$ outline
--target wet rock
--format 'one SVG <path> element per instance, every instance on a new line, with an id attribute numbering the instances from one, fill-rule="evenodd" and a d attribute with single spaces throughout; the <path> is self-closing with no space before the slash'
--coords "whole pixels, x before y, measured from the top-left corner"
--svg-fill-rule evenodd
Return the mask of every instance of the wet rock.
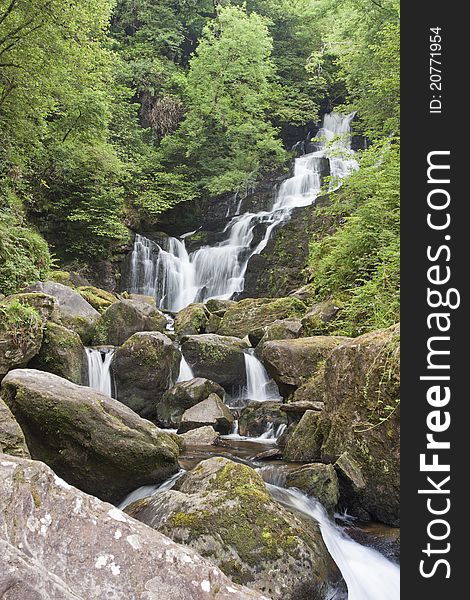
<path id="1" fill-rule="evenodd" d="M 0 592 L 6 600 L 90 600 L 107 598 L 157 600 L 269 600 L 260 594 L 232 583 L 219 569 L 189 548 L 176 544 L 160 533 L 130 518 L 119 510 L 68 485 L 60 479 L 43 463 L 1 455 L 0 461 Z"/>
<path id="2" fill-rule="evenodd" d="M 268 401 L 260 402 L 252 401 L 247 406 L 242 409 L 239 419 L 239 431 L 240 435 L 250 437 L 259 437 L 271 427 L 274 434 L 279 425 L 283 424 L 287 424 L 287 419 L 285 414 L 282 410 L 282 403 Z"/>
<path id="3" fill-rule="evenodd" d="M 203 461 L 192 471 L 178 481 L 174 489 L 130 505 L 126 510 L 132 516 L 178 541 L 183 542 L 214 562 L 235 581 L 262 591 L 274 600 L 298 600 L 302 598 L 325 599 L 329 582 L 337 577 L 337 572 L 324 545 L 320 532 L 314 523 L 304 521 L 272 500 L 263 481 L 257 472 L 247 466 L 220 457 Z"/>
<path id="4" fill-rule="evenodd" d="M 2 382 L 2 397 L 22 429 L 32 457 L 45 462 L 60 476 L 73 485 L 104 500 L 116 501 L 139 486 L 163 481 L 178 470 L 177 458 L 179 451 L 179 441 L 175 435 L 164 433 L 149 422 L 142 419 L 132 411 L 116 400 L 88 388 L 76 385 L 55 375 L 30 369 L 17 369 L 10 372 Z"/>
<path id="5" fill-rule="evenodd" d="M 287 487 L 295 487 L 304 493 L 308 496 L 316 498 L 331 515 L 337 504 L 339 497 L 339 487 L 337 475 L 333 466 L 319 463 L 314 463 L 305 465 L 292 471 L 288 472 L 286 480 Z"/>
<path id="6" fill-rule="evenodd" d="M 195 335 L 205 333 L 208 322 L 209 314 L 203 303 L 197 303 L 189 305 L 177 313 L 175 320 L 175 331 L 177 335 L 181 337 L 191 335 Z"/>
<path id="7" fill-rule="evenodd" d="M 394 526 L 399 523 L 399 332 L 398 325 L 387 329 L 374 331 L 348 341 L 335 349 L 325 363 L 325 407 L 322 412 L 318 432 L 322 439 L 321 456 L 323 462 L 336 462 L 340 483 L 340 506 L 347 508 L 349 513 L 363 519 L 378 520 Z"/>
<path id="8" fill-rule="evenodd" d="M 346 531 L 351 538 L 363 545 L 373 548 L 391 560 L 397 563 L 400 563 L 400 529 L 383 525 L 379 523 L 355 523 L 346 527 Z"/>
<path id="9" fill-rule="evenodd" d="M 320 418 L 321 412 L 311 410 L 307 410 L 302 417 L 298 424 L 290 435 L 284 450 L 283 455 L 285 460 L 295 462 L 307 462 L 320 460 L 321 448 L 321 439 L 317 433 L 317 428 Z"/>
<path id="10" fill-rule="evenodd" d="M 37 356 L 27 365 L 32 368 L 52 373 L 78 384 L 85 384 L 86 376 L 86 358 L 85 349 L 79 335 L 73 331 L 53 322 L 48 322 L 44 330 L 44 335 L 41 347 Z"/>
<path id="11" fill-rule="evenodd" d="M 282 458 L 282 451 L 278 448 L 273 448 L 262 452 L 255 455 L 252 460 L 257 461 L 280 459 Z"/>
<path id="12" fill-rule="evenodd" d="M 203 335 L 184 337 L 181 349 L 184 356 L 196 377 L 202 377 L 217 382 L 229 392 L 235 386 L 243 386 L 246 382 L 245 360 L 243 351 L 246 347 L 245 343 L 237 337 L 222 336 L 214 334 L 203 334 Z"/>
<path id="13" fill-rule="evenodd" d="M 195 378 L 187 381 L 177 383 L 164 394 L 161 401 L 157 406 L 158 422 L 167 427 L 178 427 L 180 423 L 182 414 L 186 410 L 208 398 L 210 394 L 214 393 L 223 398 L 224 394 L 224 390 L 219 384 L 204 378 Z"/>
<path id="14" fill-rule="evenodd" d="M 280 409 L 287 414 L 288 422 L 289 425 L 293 423 L 298 423 L 307 410 L 319 411 L 323 410 L 324 406 L 324 402 L 314 401 L 297 401 L 295 402 L 291 402 L 281 405 Z"/>
<path id="15" fill-rule="evenodd" d="M 214 445 L 218 442 L 220 438 L 220 434 L 211 426 L 204 426 L 188 431 L 187 433 L 181 434 L 181 438 L 183 439 L 185 447 L 196 446 L 201 446 Z"/>
<path id="16" fill-rule="evenodd" d="M 346 341 L 348 338 L 328 336 L 316 336 L 318 337 L 269 341 L 262 345 L 261 358 L 266 368 L 278 385 L 282 395 L 286 397 L 290 395 L 299 387 L 314 375 L 336 346 Z"/>
<path id="17" fill-rule="evenodd" d="M 229 434 L 232 429 L 234 419 L 230 411 L 217 394 L 212 393 L 206 399 L 185 411 L 182 415 L 178 433 L 183 433 L 196 428 L 207 426 L 211 426 L 217 431 L 222 434 Z"/>
<path id="18" fill-rule="evenodd" d="M 144 299 L 136 299 L 135 298 L 121 300 L 111 305 L 101 316 L 97 323 L 94 338 L 94 345 L 108 345 L 119 346 L 128 340 L 133 334 L 146 331 L 159 332 L 164 332 L 167 324 L 165 316 L 156 307 L 154 301 L 153 305 Z"/>
<path id="19" fill-rule="evenodd" d="M 249 334 L 252 331 L 271 324 L 275 321 L 290 318 L 300 317 L 306 312 L 307 308 L 305 304 L 296 298 L 261 298 L 255 299 L 249 298 L 236 303 L 229 307 L 223 317 L 218 332 L 221 335 L 236 336 L 242 338 Z"/>
<path id="20" fill-rule="evenodd" d="M 165 392 L 173 386 L 178 377 L 181 355 L 174 343 L 161 332 L 141 332 L 133 334 L 116 352 L 111 367 L 115 378 L 117 399 L 131 408 L 140 415 L 146 418 L 157 419 L 157 406 L 161 401 Z"/>
<path id="21" fill-rule="evenodd" d="M 5 402 L 0 397 L 0 453 L 21 457 L 28 458 L 30 457 L 29 449 L 27 447 L 23 432 Z"/>
<path id="22" fill-rule="evenodd" d="M 326 334 L 330 331 L 331 325 L 343 307 L 343 303 L 339 301 L 328 300 L 326 301 L 314 304 L 304 316 L 301 321 L 303 329 L 303 335 L 308 336 L 316 336 Z"/>
<path id="23" fill-rule="evenodd" d="M 48 281 L 46 282 L 39 282 L 26 288 L 25 292 L 40 292 L 52 296 L 56 299 L 61 322 L 66 327 L 78 333 L 85 344 L 90 341 L 94 331 L 94 327 L 100 315 L 98 311 L 89 304 L 79 293 L 68 286 L 53 282 Z"/>

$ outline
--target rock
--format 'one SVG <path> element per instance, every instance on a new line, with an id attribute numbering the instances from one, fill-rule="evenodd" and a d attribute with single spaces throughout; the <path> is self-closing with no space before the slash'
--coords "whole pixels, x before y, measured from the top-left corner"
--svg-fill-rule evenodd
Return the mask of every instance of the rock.
<path id="1" fill-rule="evenodd" d="M 360 524 L 354 524 L 348 528 L 346 525 L 346 531 L 350 537 L 362 545 L 368 546 L 373 548 L 394 562 L 400 563 L 400 529 L 383 525 L 379 523 L 362 523 Z"/>
<path id="2" fill-rule="evenodd" d="M 185 447 L 194 446 L 215 445 L 220 438 L 220 434 L 211 426 L 204 426 L 191 430 L 186 433 L 182 434 L 181 437 L 183 439 Z"/>
<path id="3" fill-rule="evenodd" d="M 53 322 L 48 322 L 45 327 L 43 341 L 39 353 L 28 365 L 28 367 L 52 373 L 78 384 L 83 384 L 86 379 L 86 358 L 85 349 L 79 335 L 73 331 Z"/>
<path id="4" fill-rule="evenodd" d="M 255 455 L 252 459 L 254 461 L 280 459 L 282 458 L 282 453 L 280 449 L 278 448 L 272 448 L 270 449 L 262 452 Z"/>
<path id="5" fill-rule="evenodd" d="M 114 294 L 96 287 L 88 285 L 82 285 L 77 288 L 77 290 L 83 298 L 97 310 L 102 313 L 114 303 L 118 301 L 118 299 Z"/>
<path id="6" fill-rule="evenodd" d="M 221 335 L 236 336 L 242 338 L 249 334 L 252 331 L 271 324 L 275 321 L 290 318 L 300 317 L 306 312 L 307 308 L 305 304 L 296 298 L 261 298 L 255 299 L 249 298 L 236 303 L 228 308 L 223 317 L 218 332 Z"/>
<path id="7" fill-rule="evenodd" d="M 268 326 L 263 326 L 265 327 L 260 327 L 255 329 L 255 330 L 250 331 L 248 335 L 248 339 L 250 343 L 253 348 L 256 348 L 265 334 L 267 327 Z"/>
<path id="8" fill-rule="evenodd" d="M 179 451 L 178 440 L 175 435 L 164 433 L 149 422 L 142 419 L 132 411 L 116 400 L 89 388 L 76 385 L 55 375 L 29 369 L 18 369 L 10 372 L 2 382 L 2 397 L 22 429 L 32 457 L 45 462 L 60 476 L 70 483 L 102 499 L 116 502 L 137 487 L 163 481 L 178 470 L 177 458 Z"/>
<path id="9" fill-rule="evenodd" d="M 222 318 L 221 317 L 216 315 L 216 314 L 211 313 L 208 318 L 207 324 L 205 328 L 206 333 L 216 333 L 219 329 Z"/>
<path id="10" fill-rule="evenodd" d="M 158 532 L 130 518 L 119 510 L 70 486 L 60 479 L 44 463 L 1 455 L 0 467 L 0 592 L 5 600 L 95 600 L 107 598 L 132 600 L 268 600 L 265 596 L 232 583 L 219 569 L 190 549 L 177 544 Z"/>
<path id="11" fill-rule="evenodd" d="M 211 393 L 208 398 L 185 411 L 182 415 L 178 433 L 184 433 L 193 429 L 205 426 L 211 426 L 217 431 L 222 434 L 229 434 L 232 429 L 234 419 L 229 409 L 217 394 Z"/>
<path id="12" fill-rule="evenodd" d="M 195 335 L 205 333 L 208 322 L 209 313 L 206 309 L 204 304 L 200 303 L 191 304 L 177 313 L 175 320 L 175 331 L 177 335 L 181 337 L 191 335 Z"/>
<path id="13" fill-rule="evenodd" d="M 325 407 L 321 414 L 317 435 L 322 439 L 321 452 L 321 462 L 335 462 L 340 482 L 340 507 L 347 508 L 349 513 L 362 519 L 378 520 L 393 526 L 398 525 L 399 521 L 399 335 L 398 325 L 387 329 L 374 331 L 348 341 L 335 349 L 325 363 Z"/>
<path id="14" fill-rule="evenodd" d="M 261 358 L 267 370 L 276 382 L 282 395 L 286 397 L 292 394 L 295 390 L 312 377 L 338 344 L 345 342 L 348 338 L 328 336 L 316 336 L 318 337 L 270 341 L 263 344 L 261 352 Z"/>
<path id="15" fill-rule="evenodd" d="M 307 284 L 293 291 L 288 295 L 297 298 L 301 300 L 308 305 L 309 304 L 313 303 L 315 296 L 315 289 L 313 284 Z"/>
<path id="16" fill-rule="evenodd" d="M 27 458 L 29 458 L 30 454 L 22 431 L 10 410 L 3 400 L 0 397 L 0 453 Z"/>
<path id="17" fill-rule="evenodd" d="M 316 336 L 326 334 L 328 333 L 334 320 L 343 307 L 343 302 L 330 300 L 314 304 L 304 316 L 301 321 L 303 329 L 303 335 L 308 336 Z"/>
<path id="18" fill-rule="evenodd" d="M 228 391 L 235 387 L 243 386 L 246 382 L 245 358 L 243 350 L 246 348 L 246 344 L 236 337 L 221 336 L 214 334 L 204 334 L 196 336 L 189 336 L 183 340 L 181 351 L 196 377 L 201 377 L 209 379 L 218 383 Z"/>
<path id="19" fill-rule="evenodd" d="M 82 340 L 85 344 L 89 342 L 93 334 L 94 327 L 99 317 L 99 312 L 88 303 L 79 293 L 68 286 L 53 282 L 48 281 L 46 282 L 39 282 L 28 287 L 25 292 L 40 292 L 54 297 L 57 302 L 60 318 L 63 325 L 79 334 Z"/>
<path id="20" fill-rule="evenodd" d="M 339 487 L 337 475 L 333 466 L 320 463 L 314 463 L 305 465 L 292 471 L 288 472 L 286 480 L 287 487 L 295 487 L 307 495 L 315 498 L 322 504 L 326 511 L 332 514 L 337 504 L 339 497 Z"/>
<path id="21" fill-rule="evenodd" d="M 157 406 L 158 422 L 167 427 L 178 427 L 180 423 L 182 414 L 186 410 L 208 398 L 210 394 L 214 393 L 223 398 L 225 391 L 219 384 L 204 378 L 195 378 L 190 380 L 177 383 L 164 394 L 161 401 Z"/>
<path id="22" fill-rule="evenodd" d="M 320 418 L 321 413 L 318 411 L 307 410 L 302 417 L 298 424 L 290 435 L 284 450 L 283 456 L 285 460 L 295 462 L 308 462 L 320 459 L 321 449 L 321 439 L 317 434 L 317 428 Z"/>
<path id="23" fill-rule="evenodd" d="M 267 326 L 261 339 L 260 342 L 262 344 L 268 341 L 274 340 L 295 339 L 300 337 L 302 329 L 302 323 L 300 319 L 285 319 L 276 321 L 270 325 Z"/>
<path id="24" fill-rule="evenodd" d="M 272 500 L 261 477 L 250 467 L 217 456 L 202 462 L 191 472 L 181 478 L 173 489 L 130 505 L 125 510 L 132 516 L 178 541 L 183 542 L 214 562 L 232 579 L 268 594 L 274 600 L 297 600 L 309 598 L 325 599 L 330 582 L 337 577 L 337 572 L 328 554 L 317 526 L 312 522 L 303 521 Z"/>
<path id="25" fill-rule="evenodd" d="M 13 368 L 25 366 L 39 351 L 42 343 L 45 320 L 35 308 L 21 303 L 19 299 L 13 299 L 5 298 L 0 304 L 0 378 Z"/>
<path id="26" fill-rule="evenodd" d="M 217 316 L 222 317 L 228 309 L 237 303 L 232 300 L 210 299 L 206 301 L 205 305 L 210 314 L 214 314 Z"/>
<path id="27" fill-rule="evenodd" d="M 250 437 L 259 437 L 271 427 L 274 434 L 279 425 L 283 424 L 287 424 L 287 419 L 285 414 L 282 410 L 282 403 L 269 401 L 260 402 L 252 401 L 247 406 L 242 409 L 239 419 L 239 431 L 240 435 Z"/>
<path id="28" fill-rule="evenodd" d="M 117 399 L 131 408 L 140 415 L 146 418 L 157 419 L 157 406 L 161 401 L 164 393 L 173 386 L 178 376 L 181 358 L 181 354 L 171 340 L 161 332 L 141 332 L 133 334 L 116 352 L 111 367 L 115 378 Z"/>
<path id="29" fill-rule="evenodd" d="M 50 295 L 38 292 L 31 292 L 29 293 L 20 293 L 9 296 L 2 301 L 2 304 L 6 304 L 14 300 L 18 300 L 22 305 L 34 308 L 44 321 L 51 320 L 55 322 L 59 322 L 60 318 L 58 306 L 56 299 Z"/>
<path id="30" fill-rule="evenodd" d="M 107 345 L 120 346 L 134 334 L 139 332 L 150 331 L 164 332 L 166 327 L 167 322 L 165 316 L 153 305 L 144 300 L 130 299 L 124 299 L 111 305 L 101 316 L 97 324 L 93 342 L 96 345 Z"/>
<path id="31" fill-rule="evenodd" d="M 281 405 L 280 410 L 286 413 L 289 425 L 293 423 L 298 423 L 307 410 L 319 411 L 323 410 L 324 406 L 324 402 L 314 401 L 294 401 L 296 402 L 291 402 Z"/>
<path id="32" fill-rule="evenodd" d="M 74 288 L 80 286 L 89 286 L 90 282 L 82 275 L 76 272 L 70 271 L 56 270 L 58 271 L 52 271 L 50 275 L 50 280 L 54 282 L 62 284 Z"/>

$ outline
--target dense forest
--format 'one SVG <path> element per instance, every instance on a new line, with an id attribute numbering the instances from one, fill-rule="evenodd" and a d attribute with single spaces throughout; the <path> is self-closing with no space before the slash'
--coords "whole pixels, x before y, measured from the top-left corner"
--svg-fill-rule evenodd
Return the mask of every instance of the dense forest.
<path id="1" fill-rule="evenodd" d="M 397 0 L 0 0 L 0 597 L 21 600 L 399 600 L 400 516 L 399 171 L 399 5 Z"/>
<path id="2" fill-rule="evenodd" d="M 292 159 L 288 144 L 326 110 L 357 111 L 354 130 L 367 138 L 369 149 L 361 153 L 362 169 L 347 182 L 337 200 L 346 225 L 325 243 L 312 243 L 310 280 L 322 297 L 336 296 L 348 301 L 346 330 L 387 325 L 397 320 L 398 302 L 399 10 L 395 0 L 251 0 L 247 2 L 188 0 L 85 0 L 77 3 L 63 0 L 2 0 L 0 12 L 0 229 L 0 293 L 12 293 L 64 263 L 79 271 L 87 262 L 111 255 L 128 243 L 142 221 L 158 223 L 160 213 L 179 203 L 247 188 Z"/>

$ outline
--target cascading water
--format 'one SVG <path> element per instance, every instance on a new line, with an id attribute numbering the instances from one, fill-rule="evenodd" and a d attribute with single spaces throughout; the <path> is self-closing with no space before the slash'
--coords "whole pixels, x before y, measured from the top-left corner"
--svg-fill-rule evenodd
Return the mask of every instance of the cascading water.
<path id="1" fill-rule="evenodd" d="M 179 374 L 177 379 L 177 383 L 180 382 L 188 381 L 194 378 L 194 375 L 191 368 L 187 362 L 183 355 L 182 356 L 180 366 Z"/>
<path id="2" fill-rule="evenodd" d="M 375 550 L 361 545 L 350 538 L 336 525 L 329 518 L 326 512 L 319 502 L 306 496 L 296 489 L 285 489 L 275 485 L 267 484 L 268 489 L 273 497 L 288 508 L 298 511 L 319 524 L 323 539 L 330 554 L 340 570 L 348 589 L 347 600 L 398 600 L 400 596 L 400 580 L 399 567 Z"/>
<path id="3" fill-rule="evenodd" d="M 106 348 L 86 348 L 87 361 L 88 367 L 88 382 L 89 387 L 112 397 L 112 382 L 110 369 L 114 354 L 114 349 Z"/>
<path id="4" fill-rule="evenodd" d="M 254 349 L 249 349 L 244 352 L 246 375 L 247 383 L 245 393 L 246 399 L 259 401 L 282 400 L 276 384 L 269 376 L 263 365 L 254 354 Z"/>
<path id="5" fill-rule="evenodd" d="M 327 162 L 331 176 L 330 191 L 339 186 L 341 180 L 358 167 L 350 147 L 350 126 L 354 113 L 347 116 L 331 113 L 324 116 L 322 127 L 312 141 L 315 151 L 295 159 L 294 176 L 281 183 L 270 211 L 239 214 L 240 203 L 224 231 L 226 238 L 213 246 L 203 247 L 189 254 L 185 245 L 185 239 L 189 234 L 178 239 L 169 237 L 164 247 L 137 234 L 131 260 L 129 287 L 131 292 L 136 293 L 155 295 L 160 308 L 176 312 L 193 302 L 212 298 L 229 299 L 236 293 L 243 291 L 246 271 L 249 259 L 265 248 L 274 230 L 289 219 L 294 208 L 311 205 L 321 192 L 322 176 Z M 256 227 L 262 225 L 265 230 L 263 238 L 252 248 Z"/>
<path id="6" fill-rule="evenodd" d="M 161 484 L 142 486 L 138 488 L 126 496 L 117 507 L 122 510 L 127 506 L 136 501 L 154 495 L 154 494 L 172 489 L 176 482 L 187 472 L 183 469 L 180 469 L 179 471 Z"/>

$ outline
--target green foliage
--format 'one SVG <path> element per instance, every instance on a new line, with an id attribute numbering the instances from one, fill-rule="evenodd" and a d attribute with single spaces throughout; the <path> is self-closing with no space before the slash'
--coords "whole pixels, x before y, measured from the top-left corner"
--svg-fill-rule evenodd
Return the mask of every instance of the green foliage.
<path id="1" fill-rule="evenodd" d="M 344 332 L 351 335 L 372 329 L 390 325 L 399 320 L 399 143 L 395 140 L 377 144 L 363 153 L 360 169 L 349 178 L 337 194 L 333 206 L 325 210 L 348 215 L 344 225 L 333 235 L 312 243 L 311 248 L 310 268 L 314 285 L 322 298 L 339 297 L 345 301 L 345 306 L 341 314 Z"/>
<path id="2" fill-rule="evenodd" d="M 28 339 L 33 338 L 43 329 L 44 324 L 40 315 L 33 307 L 22 304 L 18 299 L 14 299 L 9 302 L 0 305 L 0 332 L 8 337 L 16 346 L 21 347 Z"/>

